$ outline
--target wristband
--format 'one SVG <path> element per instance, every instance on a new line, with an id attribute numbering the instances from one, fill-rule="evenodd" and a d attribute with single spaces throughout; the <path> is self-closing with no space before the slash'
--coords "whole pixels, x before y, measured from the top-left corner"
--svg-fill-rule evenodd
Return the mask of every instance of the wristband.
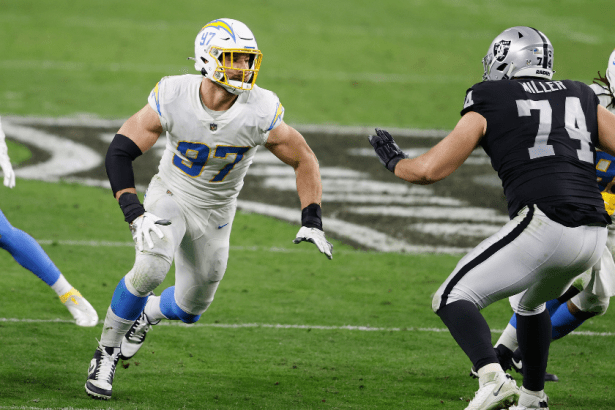
<path id="1" fill-rule="evenodd" d="M 125 192 L 120 197 L 118 201 L 121 209 L 125 217 L 125 221 L 130 224 L 133 221 L 138 217 L 144 214 L 145 210 L 138 197 L 135 193 Z"/>
<path id="2" fill-rule="evenodd" d="M 322 231 L 322 221 L 321 206 L 315 203 L 312 203 L 303 209 L 301 216 L 302 226 L 310 228 L 314 228 L 318 229 Z"/>
<path id="3" fill-rule="evenodd" d="M 393 173 L 395 173 L 395 168 L 398 162 L 406 158 L 405 156 L 401 155 L 400 155 L 393 158 L 386 164 L 386 168 Z"/>

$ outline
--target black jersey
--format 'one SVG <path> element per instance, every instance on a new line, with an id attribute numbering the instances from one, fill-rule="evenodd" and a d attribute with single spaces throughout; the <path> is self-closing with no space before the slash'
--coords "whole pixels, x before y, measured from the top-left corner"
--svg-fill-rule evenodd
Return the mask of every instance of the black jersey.
<path id="1" fill-rule="evenodd" d="M 461 116 L 472 110 L 480 114 L 487 120 L 487 130 L 480 144 L 489 156 L 493 167 L 500 177 L 508 203 L 509 214 L 512 219 L 524 205 L 535 204 L 551 218 L 567 226 L 577 226 L 595 223 L 610 223 L 596 180 L 594 161 L 598 136 L 597 115 L 598 98 L 586 84 L 570 80 L 558 81 L 525 78 L 512 80 L 490 81 L 478 83 L 468 90 Z"/>

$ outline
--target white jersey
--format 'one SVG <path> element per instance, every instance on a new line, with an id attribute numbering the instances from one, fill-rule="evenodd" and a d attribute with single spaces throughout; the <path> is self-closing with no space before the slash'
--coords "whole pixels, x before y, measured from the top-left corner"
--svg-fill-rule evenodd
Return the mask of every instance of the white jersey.
<path id="1" fill-rule="evenodd" d="M 201 75 L 166 76 L 158 82 L 150 94 L 148 101 L 151 107 L 158 113 L 162 127 L 167 137 L 166 147 L 159 166 L 159 176 L 177 198 L 185 203 L 202 208 L 221 207 L 235 201 L 243 185 L 244 178 L 256 152 L 257 146 L 265 144 L 270 131 L 278 126 L 283 120 L 284 109 L 275 93 L 256 86 L 251 91 L 240 94 L 231 108 L 224 112 L 216 112 L 206 109 L 200 98 Z"/>
<path id="2" fill-rule="evenodd" d="M 615 106 L 611 105 L 613 99 L 608 88 L 595 83 L 591 83 L 590 87 L 595 93 L 599 99 L 599 103 L 606 108 L 611 112 L 615 114 Z"/>

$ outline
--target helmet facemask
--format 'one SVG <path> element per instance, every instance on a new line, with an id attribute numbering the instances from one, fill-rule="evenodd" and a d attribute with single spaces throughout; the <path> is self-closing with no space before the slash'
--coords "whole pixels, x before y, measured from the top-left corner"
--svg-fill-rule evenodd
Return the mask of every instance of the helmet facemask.
<path id="1" fill-rule="evenodd" d="M 201 58 L 205 66 L 201 70 L 202 74 L 223 87 L 228 91 L 232 93 L 237 93 L 245 91 L 249 91 L 253 89 L 260 67 L 262 59 L 262 54 L 259 50 L 249 49 L 227 49 L 214 46 L 209 46 L 208 51 L 209 59 Z M 248 68 L 235 67 L 233 63 L 235 61 L 238 54 L 249 54 Z M 229 77 L 228 69 L 233 75 Z"/>
<path id="2" fill-rule="evenodd" d="M 492 70 L 497 71 L 500 79 L 508 79 L 511 77 L 507 74 L 514 70 L 514 63 L 506 64 L 508 63 L 501 63 L 492 53 L 488 53 L 482 60 L 484 71 L 483 77 L 483 81 L 489 81 L 493 75 Z"/>

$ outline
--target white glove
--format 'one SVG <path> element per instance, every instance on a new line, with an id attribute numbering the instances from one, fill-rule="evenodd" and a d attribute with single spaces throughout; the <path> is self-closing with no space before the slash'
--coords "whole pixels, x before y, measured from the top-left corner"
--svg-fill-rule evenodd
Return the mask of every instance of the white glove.
<path id="1" fill-rule="evenodd" d="M 150 249 L 153 249 L 154 245 L 152 238 L 152 232 L 156 234 L 161 240 L 164 236 L 164 235 L 157 225 L 168 225 L 171 223 L 167 220 L 163 220 L 150 212 L 145 212 L 144 214 L 133 220 L 130 224 L 130 228 L 132 233 L 133 239 L 136 243 L 138 251 L 143 251 L 143 241 L 145 240 Z"/>
<path id="2" fill-rule="evenodd" d="M 0 147 L 0 167 L 2 169 L 4 176 L 4 186 L 12 189 L 15 185 L 15 173 L 10 162 L 7 152 Z"/>
<path id="3" fill-rule="evenodd" d="M 0 126 L 0 168 L 2 169 L 4 176 L 4 185 L 12 189 L 15 185 L 15 174 L 12 167 L 8 153 L 8 149 L 6 145 L 5 139 L 5 135 Z"/>
<path id="4" fill-rule="evenodd" d="M 324 232 L 318 229 L 314 228 L 310 228 L 302 226 L 293 241 L 296 245 L 297 244 L 303 241 L 307 241 L 315 244 L 321 253 L 324 253 L 331 261 L 332 257 L 332 251 L 333 245 L 326 240 Z"/>

